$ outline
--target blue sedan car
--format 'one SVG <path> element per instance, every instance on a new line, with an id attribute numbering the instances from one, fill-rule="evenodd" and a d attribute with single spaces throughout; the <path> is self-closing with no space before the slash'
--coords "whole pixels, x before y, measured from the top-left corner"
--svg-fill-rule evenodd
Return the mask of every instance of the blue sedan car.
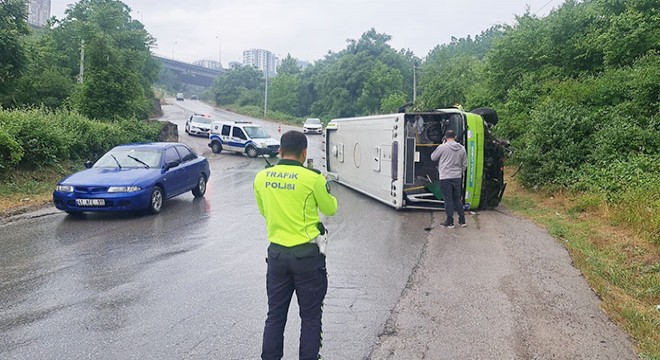
<path id="1" fill-rule="evenodd" d="M 165 200 L 189 191 L 196 197 L 204 196 L 208 179 L 210 175 L 208 160 L 196 154 L 186 144 L 176 143 L 142 143 L 117 146 L 109 151 L 93 164 L 89 161 L 85 164 L 87 169 L 70 175 L 59 182 L 53 194 L 54 203 L 57 208 L 71 214 L 78 214 L 84 212 L 134 211 L 145 211 L 154 214 L 159 213 Z"/>

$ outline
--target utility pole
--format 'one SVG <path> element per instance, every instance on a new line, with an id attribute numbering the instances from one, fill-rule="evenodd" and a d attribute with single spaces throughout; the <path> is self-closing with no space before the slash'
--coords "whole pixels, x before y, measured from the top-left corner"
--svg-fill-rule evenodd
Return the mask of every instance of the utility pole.
<path id="1" fill-rule="evenodd" d="M 222 40 L 220 36 L 216 36 L 219 42 L 219 55 L 218 60 L 219 58 L 219 64 L 221 70 L 223 68 L 222 63 L 221 57 L 222 51 Z"/>
<path id="2" fill-rule="evenodd" d="M 267 114 L 268 98 L 268 86 L 269 58 L 269 52 L 266 52 L 266 65 L 265 70 L 266 68 L 265 75 L 266 76 L 265 83 L 265 91 L 264 110 L 264 117 L 265 119 Z"/>
<path id="3" fill-rule="evenodd" d="M 413 103 L 415 103 L 416 99 L 416 89 L 417 85 L 416 76 L 416 62 L 414 62 L 413 65 Z"/>
<path id="4" fill-rule="evenodd" d="M 80 60 L 80 67 L 78 79 L 78 83 L 82 85 L 84 78 L 84 62 L 85 50 L 85 46 L 84 48 L 85 42 L 83 38 L 81 41 Z"/>

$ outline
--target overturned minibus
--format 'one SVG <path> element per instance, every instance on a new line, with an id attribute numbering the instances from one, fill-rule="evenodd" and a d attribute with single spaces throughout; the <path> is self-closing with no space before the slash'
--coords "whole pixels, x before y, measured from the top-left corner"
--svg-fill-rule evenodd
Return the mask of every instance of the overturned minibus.
<path id="1" fill-rule="evenodd" d="M 492 108 L 480 108 L 467 113 L 458 108 L 449 108 L 419 112 L 410 112 L 360 117 L 332 119 L 327 126 L 325 132 L 325 167 L 330 179 L 376 199 L 397 209 L 409 208 L 439 210 L 444 209 L 444 203 L 439 188 L 438 162 L 431 160 L 430 156 L 434 149 L 441 144 L 446 130 L 451 129 L 456 132 L 456 140 L 466 147 L 468 164 L 463 183 L 465 209 L 493 208 L 499 205 L 506 186 L 503 174 L 504 157 L 508 152 L 508 142 L 496 140 L 490 130 L 497 122 L 497 113 Z"/>

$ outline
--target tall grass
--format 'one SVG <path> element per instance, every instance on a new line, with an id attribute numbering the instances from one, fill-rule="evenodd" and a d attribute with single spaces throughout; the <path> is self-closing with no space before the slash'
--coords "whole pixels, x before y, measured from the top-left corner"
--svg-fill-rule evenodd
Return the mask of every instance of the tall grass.
<path id="1" fill-rule="evenodd" d="M 504 197 L 504 204 L 513 211 L 526 216 L 548 229 L 548 232 L 565 244 L 574 262 L 603 302 L 601 307 L 638 343 L 641 359 L 660 359 L 660 312 L 655 308 L 660 302 L 660 243 L 658 237 L 660 218 L 660 207 L 658 186 L 628 188 L 620 192 L 614 199 L 603 193 L 567 191 L 549 193 L 544 191 L 530 191 L 517 184 L 517 179 L 509 179 L 510 184 Z"/>

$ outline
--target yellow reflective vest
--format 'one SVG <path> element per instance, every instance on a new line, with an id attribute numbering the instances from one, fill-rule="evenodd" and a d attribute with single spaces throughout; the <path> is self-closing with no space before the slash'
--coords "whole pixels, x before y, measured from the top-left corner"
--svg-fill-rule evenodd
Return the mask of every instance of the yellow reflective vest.
<path id="1" fill-rule="evenodd" d="M 327 216 L 333 216 L 337 210 L 337 199 L 330 194 L 328 185 L 324 177 L 319 171 L 304 167 L 299 161 L 282 159 L 277 165 L 260 171 L 256 176 L 254 182 L 254 191 L 260 213 L 265 217 L 267 229 L 268 240 L 272 243 L 290 247 L 306 243 L 316 238 L 320 233 L 317 225 L 320 220 L 317 209 Z"/>

